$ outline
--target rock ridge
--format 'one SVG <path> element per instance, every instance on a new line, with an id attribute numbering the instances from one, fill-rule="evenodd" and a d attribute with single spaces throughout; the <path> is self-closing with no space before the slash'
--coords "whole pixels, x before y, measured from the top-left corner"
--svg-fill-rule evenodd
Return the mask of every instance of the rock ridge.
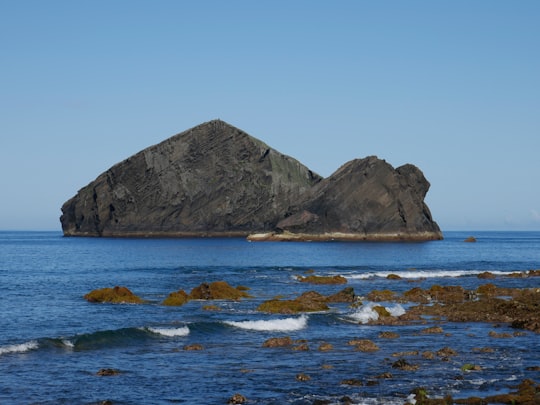
<path id="1" fill-rule="evenodd" d="M 189 129 L 143 150 L 113 166 L 83 188 L 62 206 L 61 224 L 65 236 L 142 237 L 245 237 L 252 234 L 250 240 L 424 240 L 443 239 L 439 227 L 433 220 L 424 199 L 430 185 L 416 165 L 407 164 L 396 169 L 375 156 L 352 160 L 324 179 L 292 157 L 283 154 L 241 130 L 221 120 L 212 120 Z"/>

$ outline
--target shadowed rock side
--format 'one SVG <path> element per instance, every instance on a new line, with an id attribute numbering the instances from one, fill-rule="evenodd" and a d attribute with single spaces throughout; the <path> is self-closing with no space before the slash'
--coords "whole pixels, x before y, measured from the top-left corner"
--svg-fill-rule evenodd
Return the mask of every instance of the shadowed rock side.
<path id="1" fill-rule="evenodd" d="M 63 205 L 61 220 L 64 236 L 166 236 L 174 237 L 247 236 L 252 240 L 421 240 L 442 239 L 442 234 L 423 201 L 430 185 L 419 169 L 410 164 L 396 169 L 376 157 L 354 160 L 344 165 L 327 179 L 323 179 L 294 159 L 278 152 L 242 131 L 220 120 L 214 120 L 197 126 L 146 149 L 107 170 Z"/>
<path id="2" fill-rule="evenodd" d="M 296 201 L 312 186 L 321 180 L 319 176 L 295 160 L 278 152 L 240 130 L 220 120 L 216 120 L 202 124 L 146 149 L 107 170 L 63 205 L 61 220 L 64 235 L 70 236 L 244 236 L 252 232 L 270 231 Z"/>

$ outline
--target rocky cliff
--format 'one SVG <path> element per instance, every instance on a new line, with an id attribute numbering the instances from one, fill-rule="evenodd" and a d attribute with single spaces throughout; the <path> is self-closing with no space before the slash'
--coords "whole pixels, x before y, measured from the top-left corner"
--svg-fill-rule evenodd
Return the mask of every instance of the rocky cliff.
<path id="1" fill-rule="evenodd" d="M 242 131 L 220 120 L 214 120 L 195 127 L 148 148 L 115 165 L 94 180 L 63 205 L 61 220 L 64 236 L 168 236 L 173 237 L 246 236 L 252 234 L 251 239 L 412 239 L 425 240 L 442 238 L 440 231 L 423 200 L 430 186 L 418 168 L 409 164 L 396 169 L 374 156 L 349 162 L 327 179 L 322 178 L 294 159 L 280 153 Z"/>
<path id="2" fill-rule="evenodd" d="M 383 160 L 372 156 L 362 159 L 356 159 L 345 164 L 333 174 L 312 187 L 292 210 L 294 213 L 276 224 L 276 229 L 282 233 L 274 239 L 295 239 L 295 235 L 317 235 L 316 238 L 331 239 L 410 240 L 441 239 L 441 232 L 432 218 L 424 199 L 429 187 L 429 183 L 418 168 L 413 165 L 408 164 L 395 169 Z"/>

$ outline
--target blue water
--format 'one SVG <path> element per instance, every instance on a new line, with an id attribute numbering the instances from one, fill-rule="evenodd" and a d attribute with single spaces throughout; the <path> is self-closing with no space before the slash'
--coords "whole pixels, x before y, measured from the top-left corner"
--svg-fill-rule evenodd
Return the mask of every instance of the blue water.
<path id="1" fill-rule="evenodd" d="M 261 302 L 279 295 L 291 298 L 311 289 L 329 295 L 345 286 L 315 286 L 297 282 L 296 277 L 311 269 L 318 275 L 344 275 L 359 297 L 373 290 L 390 289 L 399 293 L 417 286 L 428 288 L 433 285 L 461 285 L 470 290 L 488 282 L 507 287 L 540 288 L 540 277 L 508 278 L 504 274 L 540 269 L 540 232 L 473 232 L 477 243 L 462 242 L 471 233 L 447 232 L 443 241 L 420 243 L 318 243 L 248 242 L 242 239 L 127 239 L 65 238 L 58 232 L 0 232 L 0 403 L 29 404 L 95 404 L 107 399 L 116 404 L 225 404 L 236 391 L 246 396 L 251 404 L 312 404 L 316 399 L 337 403 L 346 395 L 356 404 L 403 404 L 412 389 L 422 385 L 434 396 L 485 396 L 527 378 L 540 381 L 540 373 L 525 368 L 540 365 L 539 335 L 526 331 L 523 336 L 503 339 L 489 338 L 489 331 L 515 333 L 509 326 L 484 323 L 459 324 L 430 320 L 423 324 L 388 327 L 358 323 L 370 303 L 355 309 L 345 304 L 333 304 L 328 312 L 303 315 L 271 315 L 255 311 Z M 182 289 L 188 291 L 202 283 L 219 280 L 249 287 L 252 298 L 237 302 L 227 301 L 209 302 L 192 301 L 181 307 L 166 307 L 159 304 L 170 292 Z M 149 303 L 138 305 L 89 304 L 82 297 L 92 289 L 125 285 Z M 402 371 L 391 368 L 396 353 L 413 350 L 435 351 L 448 346 L 459 352 L 448 361 L 412 356 L 406 360 L 420 366 L 417 371 Z M 261 348 L 265 339 L 282 336 L 306 340 L 310 351 Z M 346 343 L 353 338 L 372 339 L 381 349 L 374 353 L 359 353 Z M 446 332 L 441 335 L 421 335 L 422 329 L 439 324 Z M 465 362 L 482 365 L 482 371 L 464 373 L 459 369 Z M 101 368 L 115 368 L 121 374 L 107 377 L 95 375 Z M 379 339 L 380 331 L 396 331 L 399 339 Z M 476 276 L 483 271 L 495 272 L 497 279 L 483 280 Z M 364 386 L 341 385 L 344 379 L 362 379 Z M 332 343 L 333 350 L 326 352 L 316 350 L 322 342 Z M 185 351 L 184 346 L 197 343 L 204 347 L 199 351 Z M 311 376 L 309 381 L 299 381 L 295 378 L 300 372 Z M 203 310 L 206 304 L 216 304 L 221 311 Z M 384 372 L 392 372 L 392 379 L 375 379 Z M 385 279 L 391 273 L 403 276 L 399 281 Z M 494 351 L 485 353 L 473 349 L 489 346 Z M 399 310 L 400 305 L 388 302 L 388 308 Z"/>

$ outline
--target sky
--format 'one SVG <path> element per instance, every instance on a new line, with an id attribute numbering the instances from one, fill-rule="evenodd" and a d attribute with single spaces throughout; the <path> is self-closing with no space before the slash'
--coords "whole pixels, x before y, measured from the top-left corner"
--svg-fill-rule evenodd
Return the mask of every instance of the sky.
<path id="1" fill-rule="evenodd" d="M 456 230 L 540 230 L 540 2 L 536 0 L 423 0 L 332 1 L 304 0 L 241 1 L 111 0 L 76 1 L 4 0 L 0 2 L 0 230 L 60 230 L 61 205 L 108 168 L 141 150 L 203 122 L 219 118 L 243 130 L 326 177 L 351 159 L 375 155 L 396 167 L 409 162 L 419 167 L 432 185 L 425 200 L 442 231 Z"/>

